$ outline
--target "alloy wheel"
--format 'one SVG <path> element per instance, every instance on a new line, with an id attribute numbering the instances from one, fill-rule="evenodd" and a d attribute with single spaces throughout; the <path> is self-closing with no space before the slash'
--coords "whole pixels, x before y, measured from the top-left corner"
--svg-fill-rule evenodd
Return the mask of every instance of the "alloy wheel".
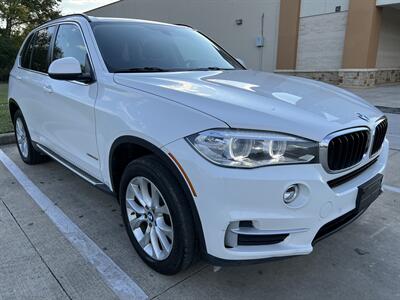
<path id="1" fill-rule="evenodd" d="M 174 236 L 172 218 L 169 210 L 164 198 L 158 188 L 148 179 L 144 177 L 135 177 L 129 182 L 126 193 L 126 209 L 130 227 L 136 240 L 143 250 L 152 258 L 159 261 L 167 259 L 172 250 Z"/>
<path id="2" fill-rule="evenodd" d="M 26 158 L 28 157 L 28 153 L 29 149 L 28 148 L 28 144 L 26 132 L 22 121 L 20 117 L 16 121 L 16 126 L 15 128 L 16 132 L 16 136 L 19 149 L 23 157 Z"/>

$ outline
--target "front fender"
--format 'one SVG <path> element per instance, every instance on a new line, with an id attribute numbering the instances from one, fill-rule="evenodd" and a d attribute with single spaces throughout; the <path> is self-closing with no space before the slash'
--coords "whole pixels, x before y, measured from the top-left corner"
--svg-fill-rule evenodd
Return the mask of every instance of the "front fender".
<path id="1" fill-rule="evenodd" d="M 186 106 L 152 94 L 126 87 L 112 84 L 111 86 L 102 84 L 98 86 L 103 86 L 99 91 L 99 96 L 96 102 L 96 130 L 103 181 L 111 188 L 111 183 L 108 160 L 113 143 L 119 138 L 125 136 L 131 136 L 145 141 L 160 149 L 165 145 L 174 141 L 195 133 L 212 128 L 228 128 L 227 124 L 211 116 Z"/>

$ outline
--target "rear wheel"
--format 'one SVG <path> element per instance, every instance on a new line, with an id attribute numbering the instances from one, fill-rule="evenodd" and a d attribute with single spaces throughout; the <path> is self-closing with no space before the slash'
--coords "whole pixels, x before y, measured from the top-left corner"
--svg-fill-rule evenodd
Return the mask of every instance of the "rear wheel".
<path id="1" fill-rule="evenodd" d="M 14 123 L 15 135 L 19 152 L 22 160 L 26 163 L 31 165 L 40 163 L 44 161 L 47 157 L 42 154 L 34 148 L 32 143 L 28 129 L 24 118 L 21 111 L 17 110 L 14 116 Z"/>
<path id="2" fill-rule="evenodd" d="M 169 275 L 175 274 L 191 265 L 195 255 L 195 236 L 193 219 L 187 201 L 178 183 L 174 177 L 156 156 L 148 155 L 132 162 L 127 166 L 121 181 L 119 194 L 123 219 L 130 239 L 134 247 L 143 260 L 152 268 L 158 272 Z"/>

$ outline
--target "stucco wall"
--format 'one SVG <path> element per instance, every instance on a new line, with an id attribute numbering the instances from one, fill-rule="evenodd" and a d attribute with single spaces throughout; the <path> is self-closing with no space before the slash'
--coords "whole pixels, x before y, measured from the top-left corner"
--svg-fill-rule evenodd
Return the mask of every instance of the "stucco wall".
<path id="1" fill-rule="evenodd" d="M 126 0 L 88 12 L 89 15 L 97 16 L 120 17 L 144 19 L 175 23 L 187 24 L 205 33 L 236 57 L 242 58 L 249 68 L 270 71 L 275 70 L 278 21 L 280 1 L 276 0 L 200 0 Z M 265 13 L 264 26 L 265 47 L 261 48 L 256 48 L 256 37 L 261 34 L 261 15 Z M 242 19 L 244 23 L 240 26 L 236 25 L 236 19 Z"/>
<path id="2" fill-rule="evenodd" d="M 347 11 L 342 12 L 325 14 L 299 18 L 300 22 L 298 42 L 297 65 L 296 70 L 336 70 L 341 68 L 344 43 L 347 20 Z"/>
<path id="3" fill-rule="evenodd" d="M 378 51 L 377 62 L 377 68 L 400 68 L 400 10 L 392 8 L 386 7 L 382 9 L 383 11 Z"/>
<path id="4" fill-rule="evenodd" d="M 349 1 L 351 0 L 302 0 L 301 6 L 300 17 L 305 17 L 323 14 L 331 13 L 335 12 L 336 7 L 339 6 L 341 7 L 341 11 L 347 11 L 349 7 Z"/>

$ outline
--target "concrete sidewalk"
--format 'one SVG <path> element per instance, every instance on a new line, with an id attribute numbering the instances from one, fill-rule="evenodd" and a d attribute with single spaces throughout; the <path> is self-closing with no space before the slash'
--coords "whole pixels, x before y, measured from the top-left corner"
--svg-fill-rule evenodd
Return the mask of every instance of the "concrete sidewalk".
<path id="1" fill-rule="evenodd" d="M 32 298 L 45 299 L 50 298 L 69 299 L 62 287 L 52 273 L 34 246 L 19 225 L 3 201 L 0 201 L 0 234 L 1 238 L 0 249 L 1 256 L 0 265 L 0 283 L 1 299 L 21 299 Z"/>
<path id="2" fill-rule="evenodd" d="M 375 106 L 380 106 L 394 108 L 400 108 L 400 84 L 394 85 L 384 85 L 371 88 L 348 88 L 348 90 L 356 94 L 365 99 Z"/>
<path id="3" fill-rule="evenodd" d="M 1 239 L 0 248 L 0 299 L 74 299 L 78 298 L 91 299 L 106 297 L 108 299 L 117 298 L 103 281 L 94 268 L 75 250 L 38 206 L 37 206 L 0 162 L 0 184 L 2 188 L 0 192 L 0 235 Z"/>

